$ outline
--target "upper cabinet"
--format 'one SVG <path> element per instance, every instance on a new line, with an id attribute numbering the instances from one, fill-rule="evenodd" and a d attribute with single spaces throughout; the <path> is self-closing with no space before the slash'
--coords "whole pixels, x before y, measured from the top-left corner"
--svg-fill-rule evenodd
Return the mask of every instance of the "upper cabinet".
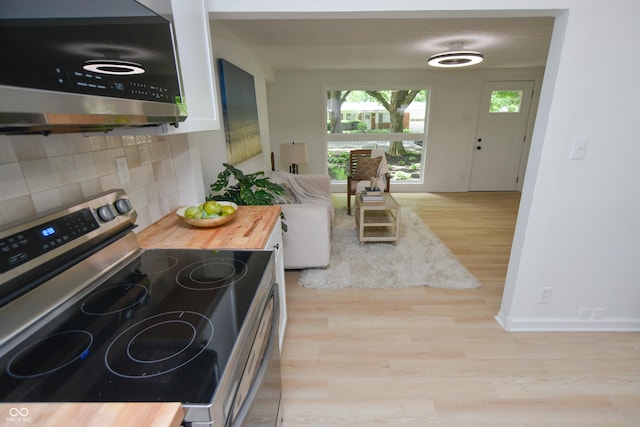
<path id="1" fill-rule="evenodd" d="M 179 67 L 182 79 L 181 83 L 183 95 L 187 106 L 187 119 L 177 128 L 169 127 L 169 134 L 216 130 L 221 129 L 217 96 L 217 89 L 207 8 L 205 0 L 137 0 L 141 3 L 173 22 Z"/>

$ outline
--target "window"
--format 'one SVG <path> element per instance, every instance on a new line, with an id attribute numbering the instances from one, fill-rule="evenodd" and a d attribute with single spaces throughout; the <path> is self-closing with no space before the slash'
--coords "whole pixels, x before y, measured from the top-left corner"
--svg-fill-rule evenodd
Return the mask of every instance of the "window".
<path id="1" fill-rule="evenodd" d="M 426 126 L 426 116 L 429 93 L 427 89 L 403 89 L 401 90 L 327 90 L 327 146 L 328 172 L 333 181 L 346 181 L 347 175 L 346 169 L 350 150 L 362 148 L 378 148 L 385 149 L 392 181 L 422 182 L 423 178 Z"/>
<path id="2" fill-rule="evenodd" d="M 523 94 L 522 91 L 492 91 L 490 105 L 490 113 L 519 113 Z"/>

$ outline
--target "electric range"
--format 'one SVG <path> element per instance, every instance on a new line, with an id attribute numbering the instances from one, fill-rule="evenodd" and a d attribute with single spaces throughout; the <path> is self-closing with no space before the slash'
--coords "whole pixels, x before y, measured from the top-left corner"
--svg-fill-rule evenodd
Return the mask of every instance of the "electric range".
<path id="1" fill-rule="evenodd" d="M 270 331 L 272 341 L 277 342 L 277 315 L 266 313 L 267 301 L 278 297 L 274 280 L 274 263 L 271 251 L 165 249 L 140 250 L 134 233 L 135 211 L 121 190 L 103 194 L 68 209 L 49 214 L 25 224 L 7 228 L 0 233 L 0 252 L 3 258 L 0 294 L 0 402 L 130 402 L 173 401 L 182 402 L 185 412 L 185 425 L 230 425 L 243 403 L 238 395 L 243 379 L 254 374 L 255 364 L 266 358 L 266 353 L 276 353 L 273 343 L 253 343 L 264 328 Z M 278 383 L 269 393 L 280 395 L 278 366 Z M 252 356 L 260 350 L 260 357 Z"/>

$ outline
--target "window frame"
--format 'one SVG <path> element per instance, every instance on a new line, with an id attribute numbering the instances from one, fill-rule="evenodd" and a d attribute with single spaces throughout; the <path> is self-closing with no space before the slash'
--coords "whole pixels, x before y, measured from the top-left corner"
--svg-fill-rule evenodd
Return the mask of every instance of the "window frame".
<path id="1" fill-rule="evenodd" d="M 327 85 L 322 92 L 323 100 L 323 107 L 322 111 L 323 115 L 322 126 L 325 171 L 329 172 L 329 154 L 328 147 L 331 142 L 374 142 L 378 141 L 391 143 L 393 141 L 420 141 L 422 144 L 420 155 L 420 179 L 398 180 L 393 180 L 394 183 L 400 183 L 410 185 L 421 185 L 425 183 L 427 160 L 428 136 L 430 111 L 432 90 L 429 85 L 421 85 L 413 83 L 412 84 L 388 86 L 388 85 L 365 86 L 351 85 Z M 426 96 L 424 116 L 424 126 L 423 131 L 419 133 L 413 132 L 349 133 L 332 133 L 327 131 L 328 104 L 328 99 L 327 95 L 329 91 L 339 91 L 345 91 L 349 90 L 356 91 L 376 90 L 383 91 L 406 90 L 419 90 L 426 91 Z M 346 180 L 338 180 L 332 179 L 331 184 L 346 184 Z M 383 87 L 386 89 L 379 89 Z"/>

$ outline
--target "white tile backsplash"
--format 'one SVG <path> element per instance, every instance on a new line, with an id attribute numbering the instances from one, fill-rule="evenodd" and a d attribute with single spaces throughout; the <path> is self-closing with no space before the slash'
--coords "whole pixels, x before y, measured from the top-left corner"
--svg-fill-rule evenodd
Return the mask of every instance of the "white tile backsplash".
<path id="1" fill-rule="evenodd" d="M 8 136 L 4 135 L 0 135 L 0 164 L 12 163 L 17 162 L 17 158 L 15 152 L 11 143 Z"/>
<path id="2" fill-rule="evenodd" d="M 84 198 L 81 185 L 77 182 L 74 182 L 58 187 L 58 191 L 60 200 L 63 205 L 70 204 L 76 201 Z"/>
<path id="3" fill-rule="evenodd" d="M 10 200 L 17 197 L 29 194 L 29 191 L 23 172 L 19 163 L 15 162 L 0 165 L 0 200 Z"/>
<path id="4" fill-rule="evenodd" d="M 39 213 L 45 212 L 57 208 L 55 207 L 64 206 L 57 188 L 53 188 L 48 190 L 37 192 L 32 193 L 32 196 L 36 210 Z"/>
<path id="5" fill-rule="evenodd" d="M 124 188 L 138 214 L 138 231 L 177 208 L 180 192 L 177 183 L 171 144 L 173 138 L 180 138 L 184 136 L 123 136 L 67 134 L 44 136 L 40 135 L 0 136 L 0 226 L 16 221 L 23 220 L 48 210 L 53 209 L 114 188 Z M 131 180 L 128 184 L 122 185 L 116 172 L 115 157 L 126 156 Z"/>
<path id="6" fill-rule="evenodd" d="M 10 139 L 18 161 L 25 161 L 43 159 L 47 158 L 47 154 L 44 145 L 44 139 L 47 137 L 40 135 L 26 135 L 18 138 L 11 136 Z"/>
<path id="7" fill-rule="evenodd" d="M 35 193 L 47 190 L 56 187 L 55 176 L 51 167 L 49 159 L 44 158 L 42 159 L 19 162 L 30 193 Z"/>
<path id="8" fill-rule="evenodd" d="M 98 177 L 98 173 L 93 153 L 89 152 L 87 153 L 81 153 L 73 155 L 74 166 L 78 179 L 82 181 L 86 180 L 86 179 Z"/>
<path id="9" fill-rule="evenodd" d="M 66 138 L 48 138 L 44 146 L 47 157 L 53 157 L 73 154 L 73 149 L 68 139 Z"/>
<path id="10" fill-rule="evenodd" d="M 50 167 L 55 179 L 56 185 L 66 185 L 72 183 L 77 183 L 79 179 L 77 171 L 75 168 L 74 160 L 70 154 L 61 156 L 49 158 Z"/>
<path id="11" fill-rule="evenodd" d="M 102 186 L 101 181 L 99 177 L 84 179 L 80 182 L 80 184 L 83 196 L 98 194 L 102 191 Z"/>
<path id="12" fill-rule="evenodd" d="M 25 195 L 13 198 L 12 198 L 10 203 L 2 204 L 2 208 L 0 211 L 0 221 L 4 224 L 15 221 L 21 220 L 32 217 L 36 214 L 36 209 L 32 198 L 30 194 L 25 194 Z"/>
<path id="13" fill-rule="evenodd" d="M 69 145 L 71 153 L 75 154 L 82 153 L 90 153 L 92 150 L 91 144 L 88 138 L 81 134 L 69 134 L 65 135 Z"/>

